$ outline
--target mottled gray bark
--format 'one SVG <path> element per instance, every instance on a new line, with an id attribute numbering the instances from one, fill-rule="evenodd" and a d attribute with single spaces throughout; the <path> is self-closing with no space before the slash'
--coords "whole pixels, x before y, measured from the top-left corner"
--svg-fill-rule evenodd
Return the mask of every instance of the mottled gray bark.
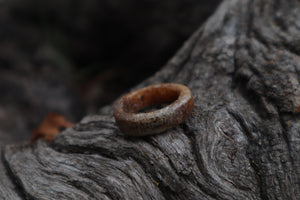
<path id="1" fill-rule="evenodd" d="M 179 52 L 170 60 L 168 64 L 153 76 L 136 87 L 137 88 L 156 83 L 167 82 L 183 83 L 192 89 L 195 100 L 195 107 L 189 118 L 182 124 L 162 134 L 140 138 L 124 137 L 116 126 L 112 115 L 113 105 L 102 108 L 97 115 L 87 116 L 76 126 L 63 132 L 49 145 L 41 140 L 32 146 L 7 146 L 1 148 L 0 177 L 0 197 L 4 199 L 187 199 L 300 199 L 300 153 L 299 115 L 300 107 L 300 88 L 298 83 L 300 67 L 300 3 L 296 0 L 252 0 L 228 0 L 223 2 L 213 16 L 187 41 Z"/>

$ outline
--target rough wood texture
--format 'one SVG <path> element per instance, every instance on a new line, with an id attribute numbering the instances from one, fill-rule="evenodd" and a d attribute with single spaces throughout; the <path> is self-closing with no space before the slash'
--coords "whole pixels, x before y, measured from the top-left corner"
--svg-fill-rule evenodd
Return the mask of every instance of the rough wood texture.
<path id="1" fill-rule="evenodd" d="M 178 82 L 189 86 L 194 94 L 195 107 L 191 116 L 181 125 L 163 134 L 141 138 L 124 137 L 115 125 L 112 113 L 112 106 L 102 108 L 97 115 L 87 116 L 73 128 L 67 130 L 60 135 L 49 145 L 40 140 L 33 146 L 7 146 L 1 148 L 0 178 L 0 197 L 4 199 L 221 199 L 300 199 L 300 137 L 299 130 L 300 88 L 298 83 L 300 67 L 300 3 L 296 0 L 283 0 L 279 1 L 265 0 L 227 0 L 222 3 L 216 12 L 185 44 L 169 63 L 152 77 L 140 84 L 137 88 L 156 83 L 167 82 Z"/>

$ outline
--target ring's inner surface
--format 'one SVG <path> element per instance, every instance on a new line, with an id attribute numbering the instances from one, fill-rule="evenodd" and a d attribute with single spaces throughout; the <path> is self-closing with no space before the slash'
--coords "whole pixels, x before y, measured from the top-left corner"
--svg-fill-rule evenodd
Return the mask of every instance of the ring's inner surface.
<path id="1" fill-rule="evenodd" d="M 160 109 L 160 108 L 165 106 L 166 103 L 171 103 L 178 99 L 180 92 L 181 91 L 175 88 L 163 87 L 157 88 L 153 87 L 147 88 L 146 88 L 139 91 L 131 95 L 126 96 L 126 98 L 124 98 L 124 111 L 127 112 L 133 113 L 138 112 L 150 112 L 156 109 Z"/>

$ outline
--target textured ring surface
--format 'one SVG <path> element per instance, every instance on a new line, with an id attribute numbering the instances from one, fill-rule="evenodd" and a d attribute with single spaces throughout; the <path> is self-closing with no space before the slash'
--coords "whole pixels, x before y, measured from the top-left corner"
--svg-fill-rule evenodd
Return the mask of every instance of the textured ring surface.
<path id="1" fill-rule="evenodd" d="M 190 89 L 183 85 L 172 83 L 168 83 L 164 84 L 160 84 L 147 87 L 134 91 L 122 97 L 115 106 L 114 111 L 114 116 L 117 124 L 121 131 L 125 134 L 133 136 L 139 136 L 150 135 L 160 133 L 175 126 L 176 126 L 185 120 L 191 112 L 194 105 L 193 97 Z M 159 104 L 163 104 L 164 103 L 170 103 L 166 106 L 157 110 L 149 112 L 138 112 L 141 110 L 148 107 Z"/>

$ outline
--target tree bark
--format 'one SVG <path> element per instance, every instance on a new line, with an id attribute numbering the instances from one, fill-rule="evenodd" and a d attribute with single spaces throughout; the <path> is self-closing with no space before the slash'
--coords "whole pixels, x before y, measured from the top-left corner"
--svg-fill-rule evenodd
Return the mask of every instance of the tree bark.
<path id="1" fill-rule="evenodd" d="M 0 174 L 0 197 L 4 199 L 231 199 L 300 199 L 300 154 L 299 133 L 300 89 L 298 80 L 300 75 L 300 3 L 296 0 L 226 0 L 199 30 L 191 37 L 171 60 L 156 74 L 143 82 L 134 89 L 156 83 L 173 82 L 185 84 L 192 90 L 196 102 L 192 113 L 184 123 L 162 134 L 138 138 L 124 136 L 116 126 L 113 116 L 113 105 L 102 108 L 97 114 L 85 117 L 80 123 L 58 135 L 52 143 L 48 144 L 42 140 L 33 145 L 15 146 L 2 146 L 1 151 Z"/>

